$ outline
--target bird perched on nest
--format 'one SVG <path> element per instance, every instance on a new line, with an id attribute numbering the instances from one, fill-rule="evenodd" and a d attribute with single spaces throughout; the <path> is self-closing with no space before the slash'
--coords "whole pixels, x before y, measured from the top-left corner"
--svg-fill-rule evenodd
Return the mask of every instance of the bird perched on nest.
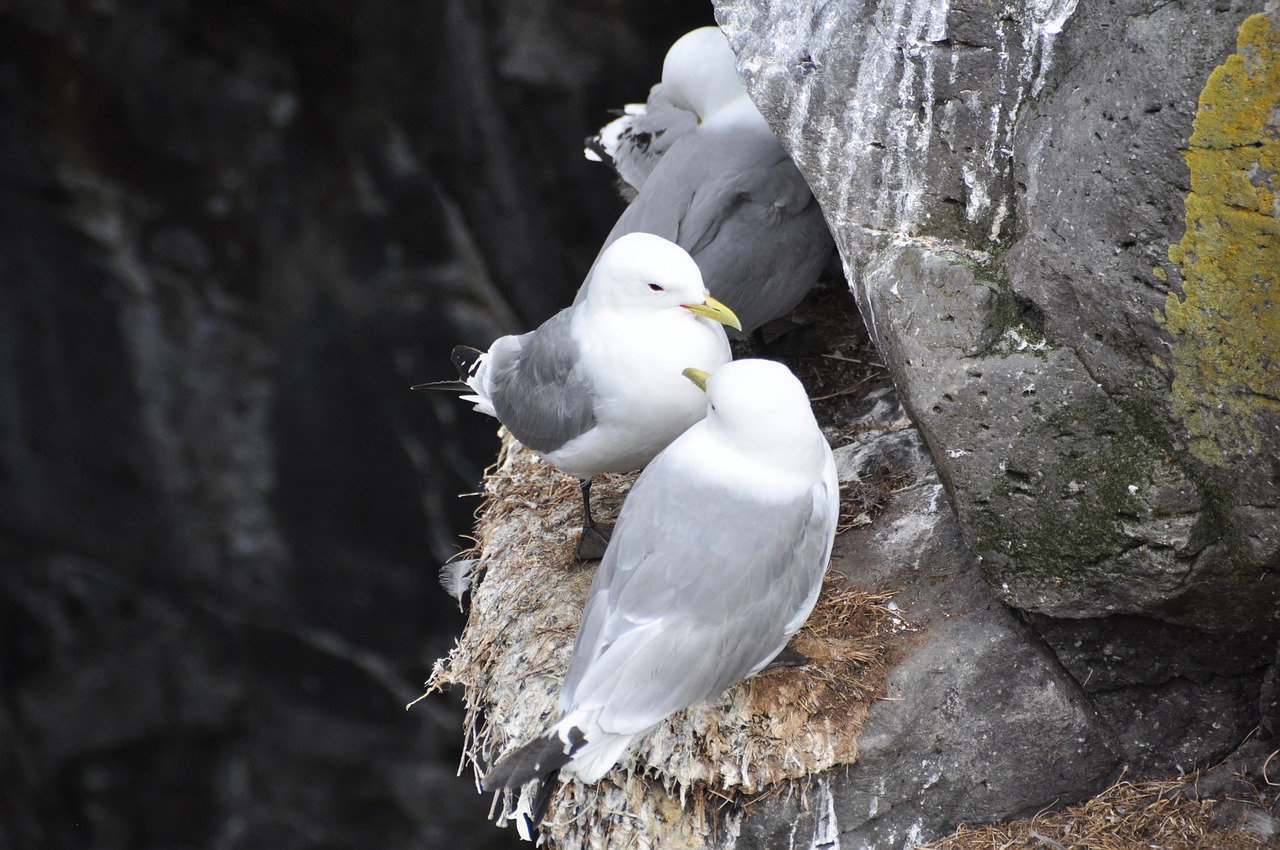
<path id="1" fill-rule="evenodd" d="M 627 233 L 655 233 L 679 244 L 694 257 L 712 294 L 733 306 L 746 333 L 790 312 L 814 285 L 834 246 L 820 209 L 808 185 L 746 93 L 737 75 L 732 51 L 718 27 L 702 27 L 683 36 L 668 50 L 662 73 L 662 92 L 671 104 L 696 116 L 695 125 L 674 139 L 638 187 L 638 194 L 621 216 L 604 243 L 605 248 Z M 615 155 L 615 163 L 622 163 L 625 149 Z"/>
<path id="2" fill-rule="evenodd" d="M 800 383 L 784 365 L 764 360 L 739 360 L 723 366 L 712 375 L 690 368 L 685 375 L 706 390 L 707 414 L 656 457 L 640 475 L 626 499 L 606 553 L 591 586 L 558 705 L 561 718 L 545 732 L 492 766 L 482 782 L 486 790 L 517 787 L 563 768 L 585 783 L 597 781 L 639 740 L 672 713 L 716 697 L 733 684 L 764 669 L 780 654 L 814 608 L 832 549 L 840 504 L 835 462 Z M 533 809 L 535 823 L 545 808 L 553 782 L 548 779 Z"/>
<path id="3" fill-rule="evenodd" d="M 610 530 L 593 522 L 590 509 L 591 477 L 604 472 L 626 472 L 642 468 L 683 431 L 706 414 L 705 397 L 680 374 L 690 363 L 711 371 L 729 362 L 731 353 L 723 326 L 740 327 L 734 312 L 708 295 L 696 264 L 683 249 L 658 236 L 637 232 L 615 242 L 600 256 L 585 285 L 586 297 L 527 334 L 501 337 L 485 352 L 459 345 L 452 354 L 462 381 L 418 385 L 415 389 L 467 390 L 476 410 L 497 417 L 515 438 L 564 472 L 580 478 L 585 523 L 575 553 L 583 560 L 602 557 Z"/>

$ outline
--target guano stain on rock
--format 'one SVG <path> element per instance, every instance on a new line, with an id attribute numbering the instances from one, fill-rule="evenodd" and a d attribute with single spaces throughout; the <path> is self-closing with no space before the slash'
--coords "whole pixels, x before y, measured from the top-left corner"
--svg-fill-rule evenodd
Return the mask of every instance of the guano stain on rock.
<path id="1" fill-rule="evenodd" d="M 1235 458 L 1259 451 L 1258 418 L 1280 416 L 1280 262 L 1280 213 L 1275 187 L 1280 161 L 1280 34 L 1272 13 L 1249 16 L 1238 31 L 1237 51 L 1211 73 L 1201 93 L 1188 149 L 1184 155 L 1191 172 L 1191 190 L 1185 201 L 1186 235 L 1167 252 L 1183 275 L 1182 297 L 1170 292 L 1165 305 L 1164 322 L 1173 335 L 1170 365 L 1174 376 L 1168 409 L 1190 434 L 1190 450 L 1202 463 L 1225 468 Z"/>

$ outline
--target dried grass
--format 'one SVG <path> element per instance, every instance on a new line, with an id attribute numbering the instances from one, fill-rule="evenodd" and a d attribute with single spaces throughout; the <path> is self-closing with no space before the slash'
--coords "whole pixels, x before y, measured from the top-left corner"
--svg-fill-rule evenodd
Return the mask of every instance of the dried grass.
<path id="1" fill-rule="evenodd" d="M 1197 799 L 1189 793 L 1195 787 L 1185 778 L 1177 780 L 1136 783 L 1122 780 L 1091 800 L 1056 811 L 1038 814 L 1033 818 L 986 826 L 961 826 L 952 836 L 921 846 L 918 850 L 1146 850 L 1255 850 L 1275 844 L 1235 826 L 1219 826 L 1215 822 L 1216 799 Z"/>

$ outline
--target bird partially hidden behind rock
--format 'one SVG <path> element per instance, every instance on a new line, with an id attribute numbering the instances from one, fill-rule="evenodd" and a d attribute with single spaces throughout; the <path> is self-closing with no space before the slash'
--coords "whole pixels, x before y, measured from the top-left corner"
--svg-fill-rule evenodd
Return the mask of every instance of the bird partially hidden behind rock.
<path id="1" fill-rule="evenodd" d="M 560 719 L 545 732 L 493 765 L 482 782 L 485 789 L 515 788 L 541 778 L 544 782 L 531 809 L 535 824 L 546 810 L 557 771 L 566 770 L 585 783 L 597 782 L 638 741 L 672 713 L 717 697 L 729 687 L 769 666 L 808 617 L 817 600 L 832 548 L 840 504 L 835 462 L 800 383 L 786 367 L 771 361 L 747 359 L 726 364 L 712 375 L 690 368 L 684 374 L 706 390 L 707 414 L 655 458 L 637 479 L 622 507 L 614 534 L 591 586 L 558 704 Z"/>
<path id="2" fill-rule="evenodd" d="M 626 472 L 642 468 L 683 431 L 706 415 L 705 397 L 680 374 L 689 364 L 712 371 L 729 362 L 731 354 L 724 326 L 741 327 L 733 311 L 708 295 L 697 266 L 684 250 L 660 236 L 637 233 L 616 241 L 601 256 L 586 282 L 586 298 L 552 317 L 532 332 L 498 338 L 486 352 L 460 345 L 452 356 L 462 380 L 418 385 L 415 389 L 463 390 L 478 411 L 497 417 L 516 439 L 562 471 L 580 479 L 585 523 L 575 551 L 580 560 L 602 558 L 610 529 L 594 522 L 590 508 L 591 477 L 604 472 Z"/>
<path id="3" fill-rule="evenodd" d="M 645 133 L 619 136 L 613 162 L 618 167 L 637 155 L 624 144 L 637 138 L 650 140 L 643 164 L 651 169 L 639 184 L 636 197 L 619 218 L 604 244 L 605 249 L 624 234 L 648 232 L 676 242 L 694 257 L 713 296 L 733 306 L 746 333 L 793 310 L 814 285 L 832 253 L 833 243 L 820 209 L 806 181 L 749 98 L 738 77 L 731 48 L 718 27 L 702 27 L 682 36 L 669 50 L 663 65 L 661 94 L 670 104 L 695 116 L 695 127 L 675 131 L 678 135 L 657 158 L 651 144 L 656 129 L 646 111 Z"/>

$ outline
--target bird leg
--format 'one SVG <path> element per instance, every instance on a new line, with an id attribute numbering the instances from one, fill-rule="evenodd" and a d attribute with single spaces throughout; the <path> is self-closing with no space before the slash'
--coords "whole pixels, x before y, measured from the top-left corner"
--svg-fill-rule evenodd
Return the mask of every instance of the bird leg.
<path id="1" fill-rule="evenodd" d="M 575 549 L 575 557 L 581 561 L 599 560 L 603 557 L 613 530 L 612 526 L 594 523 L 591 513 L 589 496 L 592 480 L 588 478 L 581 481 L 580 486 L 583 502 L 583 511 L 584 519 L 582 531 Z"/>

